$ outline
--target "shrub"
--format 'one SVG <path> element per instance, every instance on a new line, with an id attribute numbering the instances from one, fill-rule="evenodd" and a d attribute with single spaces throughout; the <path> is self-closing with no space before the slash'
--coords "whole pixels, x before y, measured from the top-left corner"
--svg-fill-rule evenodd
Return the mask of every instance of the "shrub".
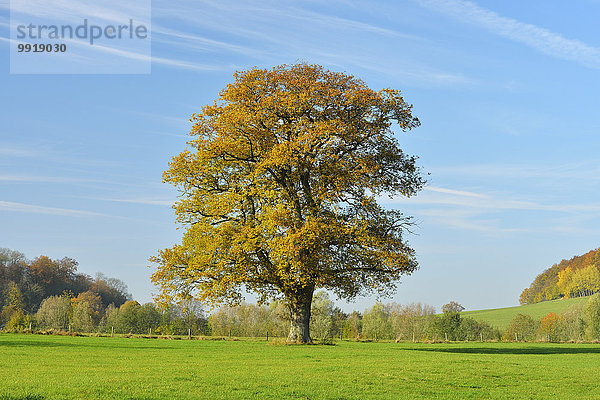
<path id="1" fill-rule="evenodd" d="M 585 323 L 585 335 L 587 339 L 592 340 L 596 340 L 600 339 L 600 293 L 597 293 L 592 296 L 589 299 L 586 303 L 583 310 L 583 314 Z"/>
<path id="2" fill-rule="evenodd" d="M 517 340 L 522 341 L 534 341 L 536 338 L 536 334 L 539 324 L 531 316 L 522 314 L 517 314 L 511 321 L 511 322 L 505 331 L 502 336 L 502 340 L 509 341 Z"/>
<path id="3" fill-rule="evenodd" d="M 65 296 L 51 296 L 42 301 L 42 303 L 36 315 L 36 319 L 40 327 L 46 328 L 50 328 L 58 330 L 67 330 L 69 323 L 69 316 L 71 309 L 70 299 Z"/>

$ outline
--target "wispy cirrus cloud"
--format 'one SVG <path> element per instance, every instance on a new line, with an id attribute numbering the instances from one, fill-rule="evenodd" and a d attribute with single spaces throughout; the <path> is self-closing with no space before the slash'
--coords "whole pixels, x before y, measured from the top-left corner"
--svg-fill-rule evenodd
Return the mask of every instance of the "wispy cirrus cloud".
<path id="1" fill-rule="evenodd" d="M 493 33 L 526 45 L 548 55 L 562 59 L 572 61 L 584 66 L 595 69 L 600 69 L 600 48 L 591 46 L 581 41 L 568 38 L 544 28 L 503 16 L 495 12 L 482 7 L 470 1 L 462 0 L 415 0 L 420 4 L 435 11 L 444 13 L 454 18 L 483 28 Z"/>
<path id="2" fill-rule="evenodd" d="M 337 67 L 343 70 L 365 70 L 390 79 L 418 86 L 458 85 L 473 84 L 471 80 L 460 73 L 445 70 L 411 56 L 408 47 L 420 52 L 425 48 L 436 48 L 436 44 L 427 38 L 414 34 L 399 24 L 380 25 L 371 23 L 368 18 L 354 17 L 343 17 L 328 10 L 297 2 L 256 3 L 252 1 L 190 2 L 179 0 L 172 0 L 167 4 L 153 4 L 154 15 L 161 15 L 153 23 L 153 41 L 169 46 L 170 50 L 188 53 L 191 48 L 196 51 L 215 53 L 222 62 L 240 54 L 248 59 L 246 63 L 270 64 L 300 60 L 308 60 Z M 175 27 L 166 23 L 174 19 L 182 22 Z M 365 2 L 361 7 L 369 7 Z"/>
<path id="3" fill-rule="evenodd" d="M 87 16 L 91 15 L 95 18 L 107 21 L 120 22 L 128 21 L 132 17 L 139 18 L 146 15 L 150 5 L 150 1 L 139 0 L 128 2 L 105 2 L 105 4 L 66 0 L 30 0 L 24 1 L 20 0 L 11 2 L 10 9 L 12 13 L 46 18 L 58 21 L 63 21 L 70 20 L 74 17 Z M 143 20 L 140 22 L 149 23 L 150 21 Z"/>
<path id="4" fill-rule="evenodd" d="M 168 200 L 168 199 L 144 198 L 95 198 L 95 200 L 108 201 L 112 202 L 127 203 L 147 205 L 160 206 L 171 206 L 175 203 L 175 199 Z"/>
<path id="5" fill-rule="evenodd" d="M 511 198 L 506 198 L 493 194 L 477 193 L 473 192 L 436 187 L 426 187 L 423 193 L 409 199 L 401 198 L 392 200 L 392 202 L 401 202 L 405 203 L 410 202 L 414 204 L 432 204 L 462 207 L 480 212 L 485 210 L 490 211 L 517 210 L 530 211 L 544 211 L 566 213 L 576 213 L 581 212 L 600 213 L 600 204 L 559 204 L 555 203 L 551 204 L 546 204 L 534 201 Z"/>
<path id="6" fill-rule="evenodd" d="M 247 46 L 231 43 L 226 41 L 213 39 L 197 34 L 186 32 L 182 32 L 172 29 L 160 26 L 154 26 L 152 31 L 153 35 L 153 41 L 173 46 L 211 52 L 227 52 L 240 54 L 242 55 L 255 57 L 264 55 L 264 51 Z"/>
<path id="7" fill-rule="evenodd" d="M 476 231 L 492 235 L 508 233 L 542 233 L 550 231 L 558 232 L 569 231 L 583 233 L 598 232 L 591 221 L 600 220 L 600 204 L 594 203 L 543 202 L 520 198 L 500 193 L 479 193 L 470 191 L 456 190 L 442 187 L 428 186 L 419 195 L 411 198 L 380 199 L 382 203 L 393 208 L 416 207 L 414 214 L 418 218 L 426 218 L 439 224 L 461 230 Z M 527 215 L 526 221 L 522 218 Z"/>
<path id="8" fill-rule="evenodd" d="M 28 213 L 45 214 L 61 216 L 76 217 L 106 217 L 107 215 L 95 212 L 63 208 L 48 207 L 17 202 L 0 201 L 0 211 L 21 212 Z"/>
<path id="9" fill-rule="evenodd" d="M 183 60 L 171 57 L 166 57 L 152 56 L 132 51 L 125 50 L 99 45 L 95 45 L 94 48 L 96 50 L 134 60 L 144 61 L 148 61 L 156 64 L 199 72 L 215 71 L 228 69 L 227 66 L 221 65 L 207 64 Z M 84 45 L 88 44 L 82 43 Z"/>
<path id="10" fill-rule="evenodd" d="M 453 195 L 469 197 L 478 198 L 487 198 L 487 196 L 482 194 L 472 192 L 455 190 L 451 189 L 430 186 L 425 188 L 425 190 L 441 193 L 449 194 Z"/>
<path id="11" fill-rule="evenodd" d="M 62 184 L 77 183 L 92 183 L 105 182 L 103 181 L 85 178 L 62 177 L 60 176 L 39 176 L 35 175 L 15 174 L 0 174 L 0 182 L 17 183 L 58 183 Z"/>
<path id="12" fill-rule="evenodd" d="M 515 178 L 524 179 L 528 178 L 543 179 L 555 181 L 557 179 L 596 181 L 600 180 L 600 160 L 583 160 L 577 162 L 535 165 L 517 164 L 482 164 L 434 167 L 432 173 L 437 176 L 466 176 L 486 178 Z"/>
<path id="13" fill-rule="evenodd" d="M 39 152 L 29 148 L 23 147 L 11 146 L 13 145 L 0 144 L 0 156 L 11 157 L 35 157 L 39 155 Z M 0 40 L 4 40 L 1 37 Z"/>

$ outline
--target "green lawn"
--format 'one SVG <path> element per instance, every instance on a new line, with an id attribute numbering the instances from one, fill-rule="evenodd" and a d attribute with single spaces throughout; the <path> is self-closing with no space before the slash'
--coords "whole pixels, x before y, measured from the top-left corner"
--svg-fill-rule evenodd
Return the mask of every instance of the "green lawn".
<path id="1" fill-rule="evenodd" d="M 552 312 L 557 314 L 576 304 L 588 301 L 589 297 L 577 297 L 579 298 L 552 300 L 554 301 L 547 301 L 534 304 L 496 309 L 469 311 L 462 312 L 461 315 L 465 317 L 469 317 L 474 319 L 487 322 L 491 325 L 503 330 L 507 327 L 512 319 L 519 313 L 529 315 L 538 320 Z"/>
<path id="2" fill-rule="evenodd" d="M 558 399 L 573 398 L 600 399 L 597 378 L 600 374 L 600 345 L 587 344 L 499 343 L 415 344 L 341 342 L 334 346 L 274 345 L 259 341 L 159 340 L 143 339 L 73 337 L 0 334 L 0 399 L 259 399 L 415 399 L 472 399 L 491 398 L 514 399 Z"/>

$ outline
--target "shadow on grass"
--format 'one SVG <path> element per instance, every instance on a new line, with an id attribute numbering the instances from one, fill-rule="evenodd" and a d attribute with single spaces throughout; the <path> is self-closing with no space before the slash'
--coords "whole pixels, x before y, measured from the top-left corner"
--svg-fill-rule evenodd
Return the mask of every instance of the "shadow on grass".
<path id="1" fill-rule="evenodd" d="M 0 395 L 0 400 L 44 400 L 45 398 L 44 396 L 40 395 L 20 395 L 16 396 L 6 395 Z"/>
<path id="2" fill-rule="evenodd" d="M 63 347 L 75 348 L 79 347 L 92 348 L 115 348 L 138 349 L 173 349 L 173 347 L 157 345 L 152 346 L 148 345 L 138 344 L 134 342 L 118 342 L 114 341 L 107 337 L 105 341 L 99 341 L 92 343 L 83 340 L 79 341 L 70 340 L 65 342 L 52 340 L 47 341 L 31 339 L 32 340 L 0 340 L 0 348 L 7 347 L 38 347 L 42 348 Z M 4 400 L 4 398 L 0 396 L 0 400 Z"/>
<path id="3" fill-rule="evenodd" d="M 578 347 L 582 345 L 555 345 L 549 346 L 541 345 L 543 346 L 514 348 L 506 347 L 446 347 L 416 348 L 410 349 L 417 351 L 468 354 L 491 354 L 508 355 L 512 354 L 517 355 L 542 355 L 565 354 L 600 354 L 600 346 L 596 347 Z"/>

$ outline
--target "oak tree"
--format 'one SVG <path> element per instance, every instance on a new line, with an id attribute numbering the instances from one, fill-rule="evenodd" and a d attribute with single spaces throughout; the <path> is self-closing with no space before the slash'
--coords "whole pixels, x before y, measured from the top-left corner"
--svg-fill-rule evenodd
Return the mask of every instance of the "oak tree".
<path id="1" fill-rule="evenodd" d="M 289 309 L 291 324 L 288 342 L 310 342 L 309 325 L 312 297 L 316 288 L 331 290 L 340 298 L 348 299 L 374 292 L 385 294 L 393 291 L 399 278 L 414 271 L 417 265 L 414 253 L 403 237 L 413 220 L 396 210 L 388 210 L 377 203 L 380 196 L 413 196 L 425 183 L 414 157 L 403 153 L 393 130 L 409 131 L 420 124 L 399 91 L 393 89 L 371 90 L 359 79 L 347 74 L 329 71 L 320 66 L 299 63 L 266 69 L 253 69 L 235 73 L 234 81 L 222 90 L 217 100 L 192 116 L 190 147 L 173 158 L 163 178 L 180 190 L 181 196 L 174 206 L 177 221 L 186 227 L 181 243 L 161 251 L 150 260 L 159 264 L 151 279 L 162 289 L 157 301 L 193 297 L 208 304 L 240 302 L 243 290 L 257 293 L 261 302 L 282 299 Z"/>

